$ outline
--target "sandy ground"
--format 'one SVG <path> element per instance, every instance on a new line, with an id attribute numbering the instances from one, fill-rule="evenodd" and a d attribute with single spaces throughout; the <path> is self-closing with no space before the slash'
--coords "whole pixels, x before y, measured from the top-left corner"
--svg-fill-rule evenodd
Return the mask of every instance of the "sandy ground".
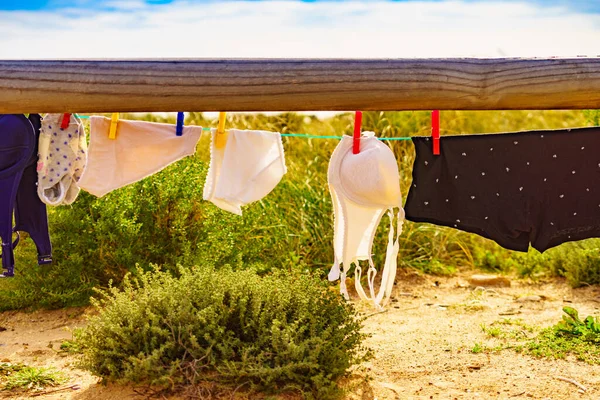
<path id="1" fill-rule="evenodd" d="M 582 316 L 600 314 L 600 287 L 572 289 L 561 281 L 534 284 L 516 281 L 509 288 L 475 289 L 467 284 L 467 275 L 449 278 L 425 277 L 412 272 L 398 277 L 393 303 L 384 313 L 373 313 L 367 310 L 366 331 L 371 334 L 368 344 L 375 352 L 375 358 L 364 366 L 361 377 L 345 384 L 349 391 L 347 399 L 600 399 L 600 366 L 592 366 L 572 359 L 564 360 L 538 359 L 509 350 L 474 354 L 471 350 L 476 343 L 490 346 L 499 343 L 482 332 L 481 326 L 505 318 L 519 318 L 529 325 L 548 326 L 559 320 L 565 305 L 576 307 Z M 70 377 L 67 385 L 79 383 L 82 388 L 34 397 L 38 399 L 71 399 L 76 400 L 142 398 L 129 387 L 100 385 L 96 378 L 74 367 L 74 357 L 58 352 L 61 341 L 71 338 L 71 329 L 84 325 L 87 309 L 74 308 L 54 311 L 39 311 L 31 313 L 9 312 L 0 315 L 0 344 L 0 361 L 25 363 L 38 366 L 52 366 L 65 372 Z M 580 393 L 577 385 L 557 379 L 557 375 L 574 380 L 586 387 L 586 393 Z M 32 398 L 31 394 L 19 396 L 5 391 L 0 393 L 1 398 Z M 537 301 L 523 301 L 522 296 L 539 295 Z"/>

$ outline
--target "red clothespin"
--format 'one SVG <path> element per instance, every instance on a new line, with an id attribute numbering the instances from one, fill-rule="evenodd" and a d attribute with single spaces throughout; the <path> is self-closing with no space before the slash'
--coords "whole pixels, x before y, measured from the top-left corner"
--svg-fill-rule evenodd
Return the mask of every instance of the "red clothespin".
<path id="1" fill-rule="evenodd" d="M 70 121 L 71 114 L 69 113 L 64 113 L 63 116 L 61 124 L 61 128 L 64 129 L 68 128 Z"/>
<path id="2" fill-rule="evenodd" d="M 361 132 L 362 116 L 362 112 L 360 111 L 356 111 L 355 114 L 354 130 L 353 137 L 353 154 L 359 154 L 360 150 L 360 140 Z"/>
<path id="3" fill-rule="evenodd" d="M 440 155 L 440 119 L 439 110 L 433 110 L 431 114 L 432 140 L 433 138 L 433 155 Z"/>

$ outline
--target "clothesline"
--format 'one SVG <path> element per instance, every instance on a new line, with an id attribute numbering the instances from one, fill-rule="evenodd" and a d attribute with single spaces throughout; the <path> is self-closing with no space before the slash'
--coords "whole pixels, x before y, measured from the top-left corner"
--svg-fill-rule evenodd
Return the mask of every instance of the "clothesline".
<path id="1" fill-rule="evenodd" d="M 328 139 L 341 140 L 343 136 L 328 136 L 314 135 L 302 133 L 284 133 L 280 135 L 283 137 L 293 137 L 313 139 Z M 377 139 L 384 141 L 400 141 L 411 140 L 411 137 L 380 137 Z M 78 115 L 79 118 L 84 119 L 89 119 L 89 116 L 85 115 Z M 209 131 L 213 128 L 203 128 L 202 131 Z"/>

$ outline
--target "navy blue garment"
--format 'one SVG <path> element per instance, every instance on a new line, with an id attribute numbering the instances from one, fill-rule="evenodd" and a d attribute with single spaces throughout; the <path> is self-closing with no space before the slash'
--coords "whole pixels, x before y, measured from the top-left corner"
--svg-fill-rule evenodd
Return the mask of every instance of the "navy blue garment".
<path id="1" fill-rule="evenodd" d="M 426 137 L 412 137 L 416 152 L 413 170 L 413 180 L 405 207 L 406 219 L 416 222 L 427 222 L 456 228 L 492 239 L 505 248 L 527 252 L 530 245 L 541 252 L 565 242 L 600 237 L 600 187 L 597 183 L 600 178 L 600 128 L 581 128 L 564 130 L 519 132 L 500 134 L 452 136 L 441 138 L 441 156 L 432 155 L 432 141 Z"/>
<path id="2" fill-rule="evenodd" d="M 12 228 L 13 214 L 17 193 L 24 170 L 35 151 L 35 133 L 31 122 L 23 115 L 0 115 L 0 237 L 2 244 L 2 266 L 4 270 L 3 276 L 14 276 L 14 259 L 12 239 L 13 227 Z"/>
<path id="3" fill-rule="evenodd" d="M 28 162 L 22 176 L 16 198 L 15 211 L 15 220 L 16 224 L 13 231 L 24 231 L 28 233 L 36 245 L 38 253 L 38 264 L 40 265 L 52 263 L 52 250 L 50 238 L 48 230 L 48 221 L 46 205 L 40 199 L 37 192 L 37 163 L 38 159 L 37 152 L 41 123 L 41 118 L 39 114 L 30 114 L 29 119 L 33 126 L 35 134 L 35 150 Z M 13 243 L 13 250 L 18 242 L 17 238 L 17 243 Z"/>

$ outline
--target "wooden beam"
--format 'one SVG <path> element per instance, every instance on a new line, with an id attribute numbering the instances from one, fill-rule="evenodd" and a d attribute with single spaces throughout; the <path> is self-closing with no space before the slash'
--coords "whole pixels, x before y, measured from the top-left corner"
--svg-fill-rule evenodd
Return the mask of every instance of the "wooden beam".
<path id="1" fill-rule="evenodd" d="M 577 109 L 600 108 L 600 58 L 580 58 L 566 59 L 545 59 L 252 59 L 71 60 L 65 61 L 0 61 L 0 113 L 55 112 L 254 111 L 365 110 L 425 110 L 436 109 L 475 110 L 504 109 Z"/>

